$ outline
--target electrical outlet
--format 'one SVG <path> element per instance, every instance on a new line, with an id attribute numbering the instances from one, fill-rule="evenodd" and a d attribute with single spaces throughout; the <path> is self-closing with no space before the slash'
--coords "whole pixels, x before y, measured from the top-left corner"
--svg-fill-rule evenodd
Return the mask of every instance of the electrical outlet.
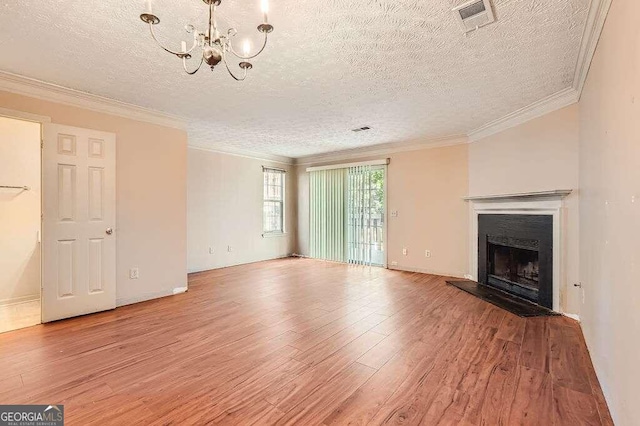
<path id="1" fill-rule="evenodd" d="M 233 250 L 232 246 L 228 246 L 227 248 L 228 252 L 232 252 Z"/>
<path id="2" fill-rule="evenodd" d="M 465 276 L 464 274 L 464 278 L 468 280 L 473 280 L 473 278 L 470 274 L 466 274 Z"/>
<path id="3" fill-rule="evenodd" d="M 398 262 L 396 261 L 392 261 L 391 264 L 393 266 L 397 266 L 398 264 Z"/>
<path id="4" fill-rule="evenodd" d="M 402 254 L 406 256 L 408 253 L 408 252 L 407 248 L 403 248 L 402 253 Z"/>
<path id="5" fill-rule="evenodd" d="M 398 211 L 395 210 L 391 212 L 391 217 L 398 217 Z"/>
<path id="6" fill-rule="evenodd" d="M 209 254 L 212 254 L 210 255 L 214 254 L 214 249 L 213 247 L 209 247 Z"/>
<path id="7" fill-rule="evenodd" d="M 129 275 L 130 279 L 139 279 L 139 268 L 135 267 L 130 269 L 130 273 Z"/>
<path id="8" fill-rule="evenodd" d="M 425 256 L 426 258 L 430 258 L 431 256 L 431 251 L 429 250 L 425 250 Z"/>

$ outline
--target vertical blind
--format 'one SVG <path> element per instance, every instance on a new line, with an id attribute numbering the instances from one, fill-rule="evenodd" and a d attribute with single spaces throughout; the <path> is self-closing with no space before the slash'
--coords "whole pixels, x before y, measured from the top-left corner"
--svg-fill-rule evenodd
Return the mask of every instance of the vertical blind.
<path id="1" fill-rule="evenodd" d="M 310 170 L 310 255 L 314 258 L 364 265 L 385 265 L 383 246 L 384 206 L 385 201 L 384 184 L 386 177 L 386 166 L 363 164 L 331 169 Z"/>
<path id="2" fill-rule="evenodd" d="M 310 172 L 310 251 L 311 257 L 333 261 L 346 262 L 346 252 L 346 187 L 347 169 L 333 169 Z"/>
<path id="3" fill-rule="evenodd" d="M 351 263 L 367 265 L 371 265 L 372 261 L 371 221 L 372 205 L 372 199 L 370 190 L 371 186 L 371 165 L 360 166 L 349 167 L 348 172 L 348 215 L 347 213 L 348 225 L 347 239 L 348 247 L 348 256 L 347 261 Z"/>

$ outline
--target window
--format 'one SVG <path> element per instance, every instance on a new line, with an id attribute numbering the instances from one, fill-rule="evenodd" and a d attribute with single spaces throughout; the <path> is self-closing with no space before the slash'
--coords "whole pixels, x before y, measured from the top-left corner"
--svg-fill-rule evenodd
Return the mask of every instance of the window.
<path id="1" fill-rule="evenodd" d="M 263 180 L 264 184 L 263 207 L 263 230 L 264 234 L 279 234 L 284 233 L 284 215 L 285 183 L 285 170 L 263 168 Z"/>

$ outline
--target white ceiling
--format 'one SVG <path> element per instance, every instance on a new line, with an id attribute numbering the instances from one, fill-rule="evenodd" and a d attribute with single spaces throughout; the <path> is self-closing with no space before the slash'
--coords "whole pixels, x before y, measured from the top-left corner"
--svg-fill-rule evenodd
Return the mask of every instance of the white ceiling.
<path id="1" fill-rule="evenodd" d="M 254 68 L 246 81 L 238 84 L 221 67 L 212 72 L 204 68 L 195 76 L 184 75 L 179 61 L 156 46 L 139 18 L 143 0 L 6 0 L 0 4 L 0 69 L 29 77 L 184 117 L 189 123 L 189 145 L 224 150 L 238 149 L 268 154 L 296 157 L 381 144 L 423 141 L 465 133 L 566 88 L 572 84 L 590 0 L 493 0 L 498 22 L 465 37 L 450 10 L 466 0 L 271 0 L 270 22 L 276 27 L 266 51 L 254 61 Z M 193 22 L 203 29 L 206 7 L 200 0 L 153 0 L 155 12 L 163 22 L 156 28 L 162 39 L 179 47 L 185 23 Z M 229 21 L 239 28 L 239 38 L 250 33 L 258 44 L 259 0 L 224 0 L 219 9 L 223 28 Z M 350 129 L 367 125 L 373 130 L 354 134 Z"/>

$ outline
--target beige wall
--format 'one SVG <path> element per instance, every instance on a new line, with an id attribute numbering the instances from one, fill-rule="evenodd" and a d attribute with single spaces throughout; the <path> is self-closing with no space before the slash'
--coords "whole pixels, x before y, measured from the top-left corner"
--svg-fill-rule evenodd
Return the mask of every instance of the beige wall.
<path id="1" fill-rule="evenodd" d="M 617 425 L 636 425 L 640 420 L 640 407 L 638 393 L 640 386 L 640 316 L 640 286 L 638 277 L 640 273 L 640 27 L 638 23 L 640 4 L 637 0 L 614 0 L 588 78 L 580 103 L 580 177 L 581 197 L 580 204 L 581 258 L 580 277 L 584 287 L 585 297 L 581 316 L 584 333 L 599 377 Z"/>
<path id="2" fill-rule="evenodd" d="M 462 277 L 468 269 L 468 225 L 467 206 L 463 199 L 468 193 L 468 145 L 462 144 L 453 146 L 395 153 L 388 156 L 391 160 L 388 170 L 388 212 L 398 211 L 398 217 L 388 217 L 388 267 Z M 308 175 L 305 170 L 309 165 L 296 166 L 298 178 L 298 204 L 299 208 L 298 223 L 298 248 L 301 254 L 309 255 L 309 200 Z M 425 258 L 425 250 L 431 250 L 432 258 Z M 409 249 L 406 257 L 402 253 L 403 248 Z M 398 266 L 390 266 L 395 261 Z M 345 162 L 360 161 L 351 159 Z"/>
<path id="3" fill-rule="evenodd" d="M 224 154 L 190 148 L 188 152 L 188 271 L 193 272 L 287 256 L 295 252 L 296 220 L 296 182 L 293 167 L 244 157 Z M 285 235 L 262 238 L 263 184 L 262 165 L 287 169 L 285 196 Z M 227 249 L 228 245 L 232 247 L 231 253 Z M 208 251 L 213 247 L 213 255 Z"/>
<path id="4" fill-rule="evenodd" d="M 174 288 L 186 286 L 186 224 L 187 136 L 185 131 L 160 126 L 4 92 L 0 92 L 0 107 L 50 117 L 53 123 L 93 129 L 115 133 L 117 137 L 117 191 L 117 298 L 119 304 L 129 303 L 172 293 Z M 129 280 L 129 269 L 137 265 L 141 277 L 137 280 Z"/>
<path id="5" fill-rule="evenodd" d="M 565 199 L 563 237 L 565 244 L 563 269 L 565 273 L 564 284 L 560 290 L 560 305 L 564 312 L 579 315 L 581 303 L 580 289 L 572 284 L 579 282 L 579 164 L 579 113 L 578 104 L 565 108 L 470 144 L 469 151 L 469 183 L 470 195 L 484 195 L 507 194 L 562 189 L 573 189 L 573 193 Z"/>
<path id="6" fill-rule="evenodd" d="M 0 185 L 19 186 L 28 186 L 31 190 L 0 189 L 0 304 L 40 299 L 40 246 L 38 239 L 40 228 L 41 199 L 40 168 L 40 124 L 0 117 Z"/>

